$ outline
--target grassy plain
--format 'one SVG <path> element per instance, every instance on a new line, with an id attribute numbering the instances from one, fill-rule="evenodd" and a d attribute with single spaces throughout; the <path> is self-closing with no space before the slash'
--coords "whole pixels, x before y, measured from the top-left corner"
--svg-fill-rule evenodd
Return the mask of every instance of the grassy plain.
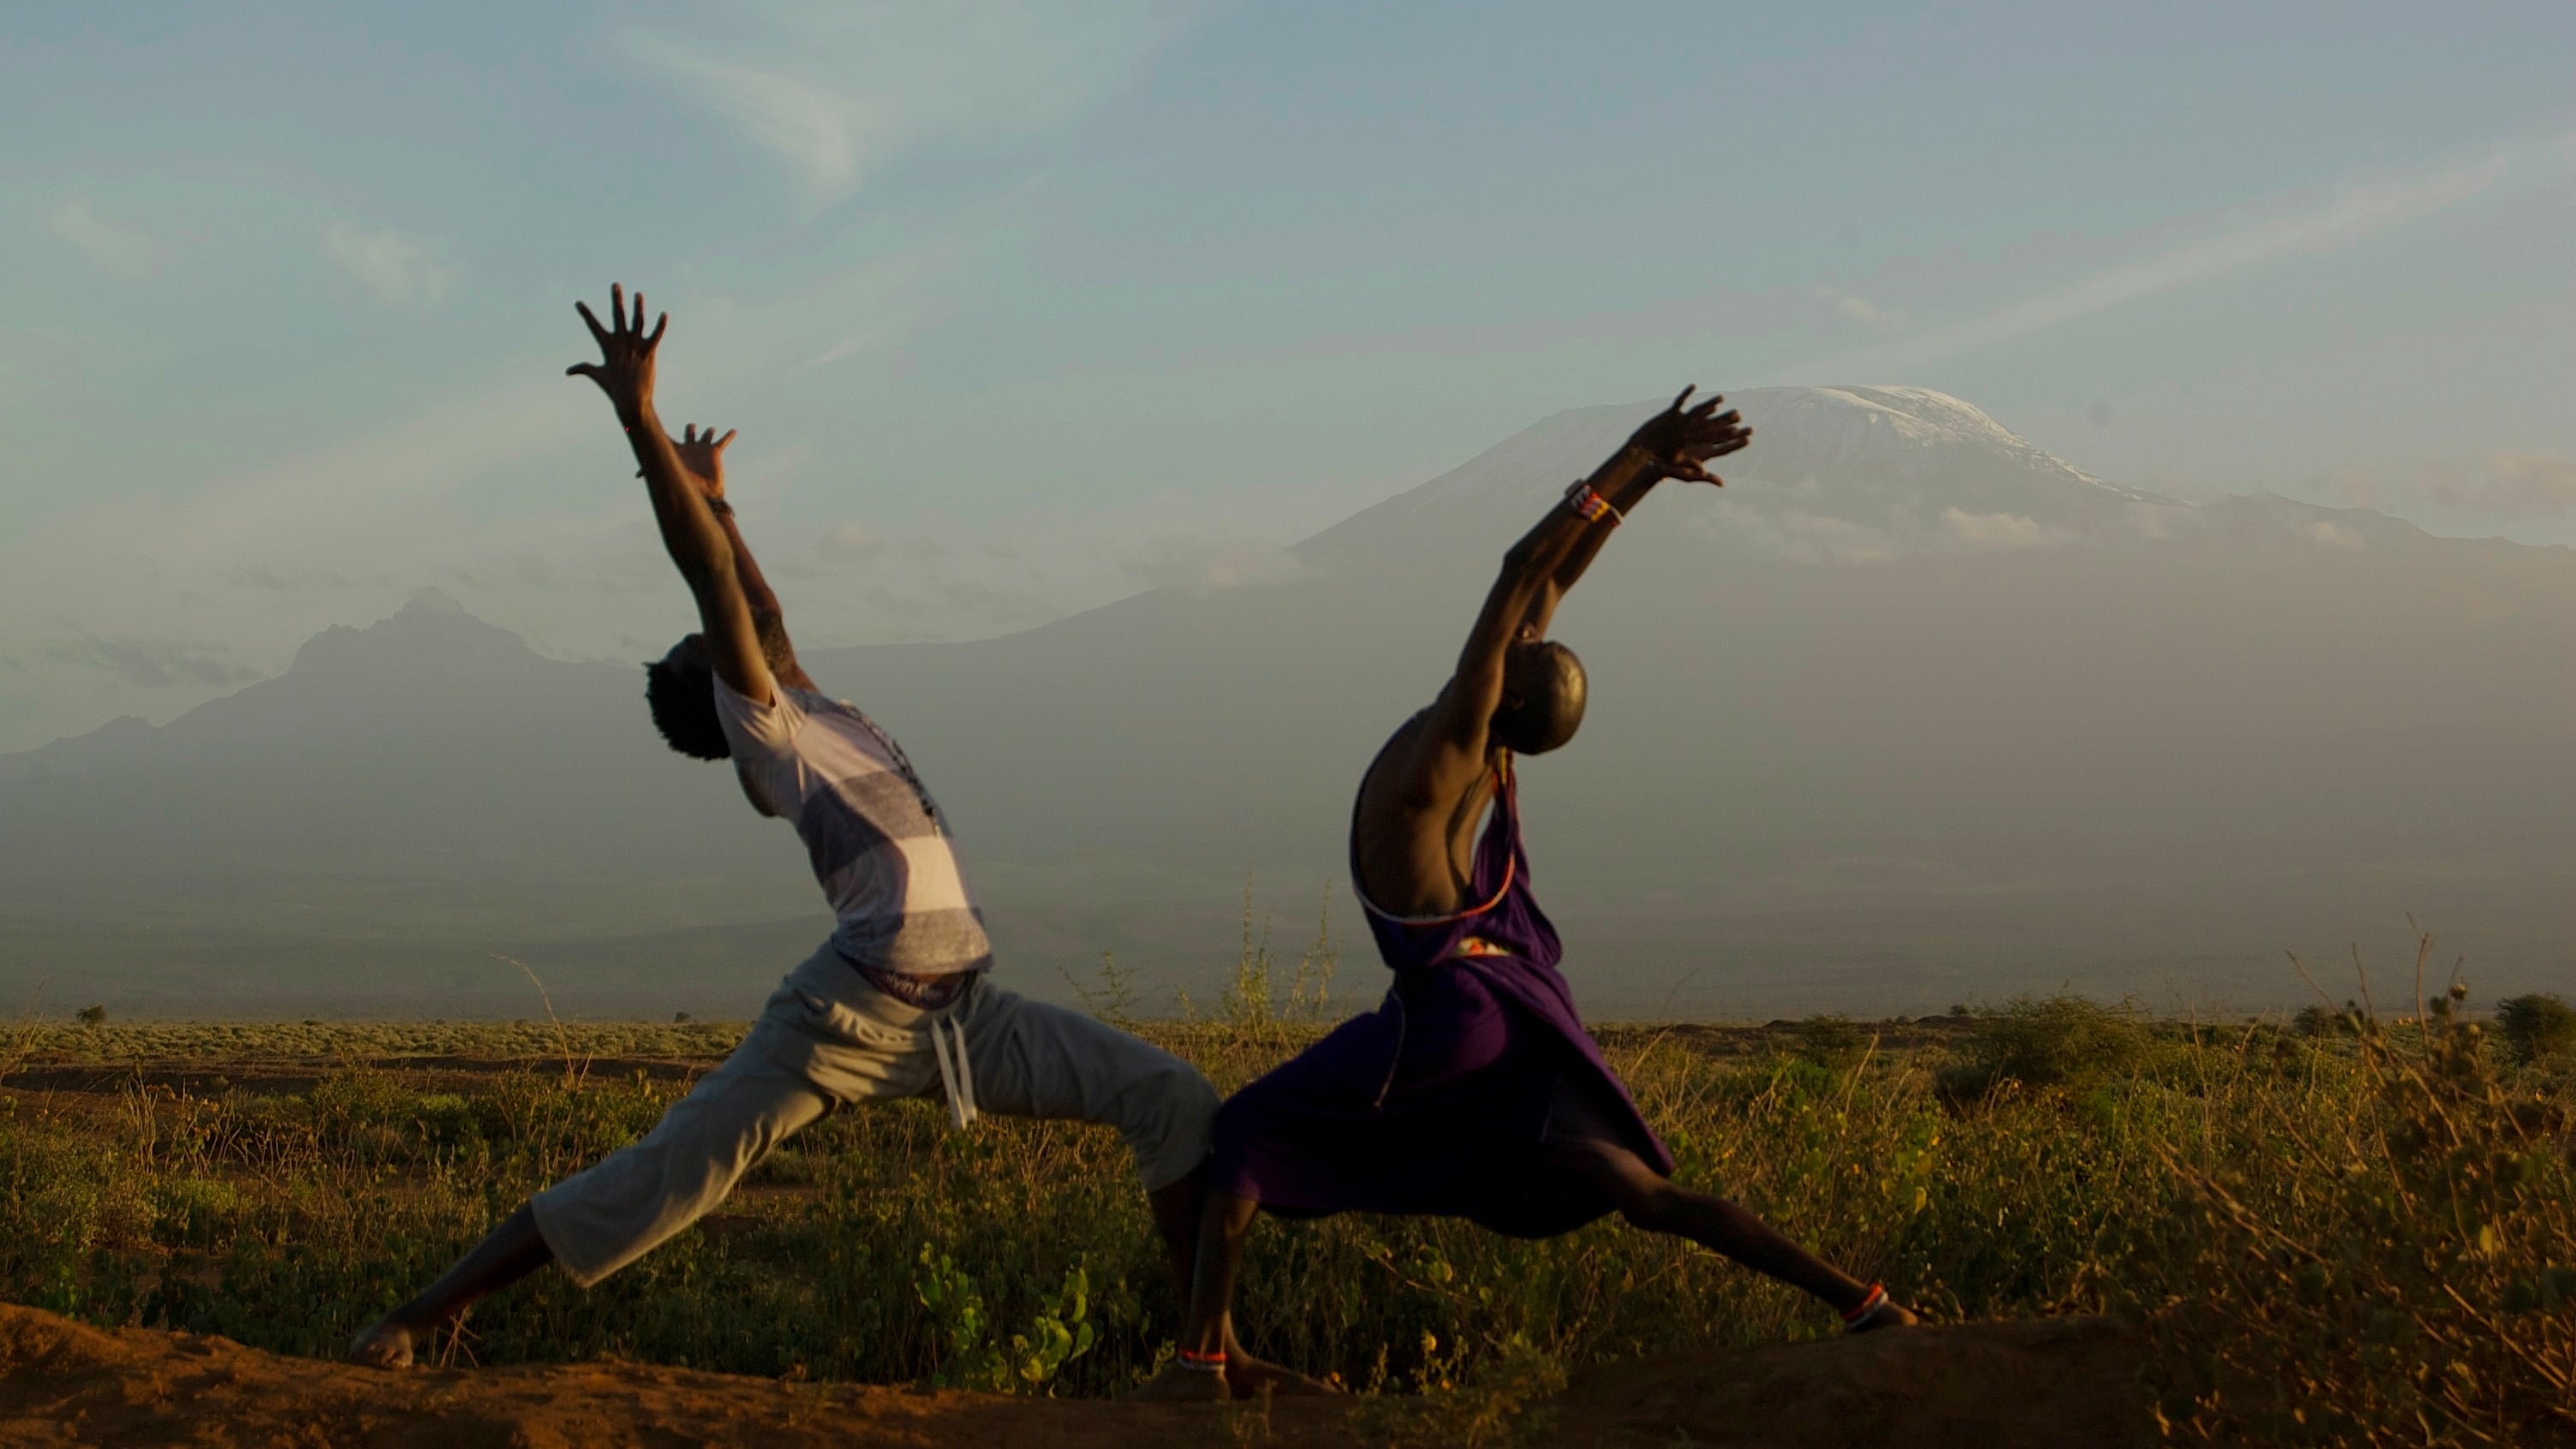
<path id="1" fill-rule="evenodd" d="M 2067 999 L 1918 1022 L 1609 1028 L 1604 1043 L 1693 1182 L 1729 1194 L 1943 1319 L 2111 1311 L 2144 1327 L 2149 1375 L 2175 1439 L 2204 1442 L 2538 1444 L 2576 1436 L 2576 1069 L 2544 1050 L 2524 1056 L 2453 1018 L 2447 994 L 2419 1021 L 2312 1013 L 2304 1024 L 2155 1022 Z M 423 1282 L 528 1194 L 637 1135 L 740 1035 L 740 1024 L 23 1025 L 0 1049 L 0 1296 L 102 1323 L 192 1328 L 287 1352 L 332 1355 L 355 1328 Z M 490 1364 L 603 1355 L 753 1374 L 1099 1395 L 1139 1381 L 1170 1347 L 1174 1306 L 1122 1149 L 1105 1129 L 989 1120 L 959 1135 L 929 1103 L 834 1114 L 769 1158 L 720 1214 L 588 1293 L 545 1274 L 487 1304 L 441 1354 Z M 1258 1348 L 1361 1389 L 1422 1390 L 1473 1411 L 1587 1363 L 1825 1335 L 1834 1325 L 1813 1305 L 1696 1250 L 1605 1222 L 1549 1243 L 1510 1241 L 1455 1222 L 1346 1218 L 1262 1227 L 1246 1268 L 1241 1314 Z M 1214 1017 L 1135 1024 L 1231 1088 L 1285 1057 L 1337 1015 L 1306 988 L 1280 1004 L 1251 976 Z"/>

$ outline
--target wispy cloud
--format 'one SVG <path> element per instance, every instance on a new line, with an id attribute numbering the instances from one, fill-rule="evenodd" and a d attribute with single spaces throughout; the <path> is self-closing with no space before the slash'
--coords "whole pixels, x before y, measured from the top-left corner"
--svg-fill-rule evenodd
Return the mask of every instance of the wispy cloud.
<path id="1" fill-rule="evenodd" d="M 261 563 L 238 569 L 223 577 L 223 582 L 232 587 L 283 595 L 392 589 L 398 580 L 384 572 L 351 573 L 337 569 L 290 565 L 282 566 Z"/>
<path id="2" fill-rule="evenodd" d="M 141 557 L 158 567 L 186 563 L 214 580 L 260 589 L 320 582 L 310 571 L 321 567 L 363 586 L 401 562 L 447 561 L 486 534 L 507 535 L 507 522 L 478 523 L 451 510 L 456 494 L 497 477 L 544 469 L 571 447 L 612 436 L 605 408 L 586 384 L 562 376 L 562 367 L 588 347 L 567 308 L 559 347 L 509 362 L 482 380 L 378 426 L 207 479 L 183 501 L 117 500 L 66 512 L 48 524 L 63 535 L 9 540 L 0 562 L 35 563 L 58 551 Z M 937 281 L 947 251 L 937 247 L 861 266 L 755 304 L 708 307 L 673 321 L 672 334 L 705 398 L 718 404 L 746 378 L 774 377 L 849 313 L 901 314 L 905 298 Z M 740 481 L 756 485 L 802 455 L 786 450 L 749 454 Z M 122 551 L 104 543 L 118 536 L 130 541 Z M 435 520 L 436 537 L 419 532 Z"/>
<path id="3" fill-rule="evenodd" d="M 860 353 L 885 341 L 896 329 L 875 329 L 842 338 L 821 352 L 796 365 L 791 371 L 802 372 L 829 365 Z"/>
<path id="4" fill-rule="evenodd" d="M 2576 460 L 2552 453 L 2495 450 L 2473 458 L 2430 463 L 2405 474 L 2347 468 L 2310 481 L 2313 488 L 2334 495 L 2347 505 L 2397 513 L 2414 513 L 2425 507 L 2464 518 L 2497 523 L 2542 522 L 2576 516 Z"/>
<path id="5" fill-rule="evenodd" d="M 2433 501 L 2462 512 L 2502 519 L 2547 519 L 2576 515 L 2576 459 L 2532 452 L 2495 452 L 2471 466 L 2438 470 L 2425 480 L 2424 491 Z"/>
<path id="6" fill-rule="evenodd" d="M 98 215 L 89 197 L 75 197 L 65 202 L 46 218 L 49 231 L 81 252 L 91 263 L 110 275 L 131 280 L 147 278 L 158 269 L 163 251 L 153 235 L 138 227 L 115 222 Z"/>
<path id="7" fill-rule="evenodd" d="M 1756 550 L 1801 563 L 1868 564 L 1892 559 L 1913 550 L 1885 530 L 1852 520 L 1791 509 L 1743 510 L 1714 515 L 1715 522 L 1704 525 L 1716 533 L 1740 535 Z"/>
<path id="8" fill-rule="evenodd" d="M 140 637 L 108 637 L 81 633 L 49 643 L 42 653 L 53 662 L 103 671 L 130 685 L 143 688 L 214 687 L 246 683 L 259 678 L 258 672 L 242 665 L 225 645 L 188 639 Z"/>
<path id="9" fill-rule="evenodd" d="M 619 36 L 627 55 L 672 82 L 792 169 L 808 202 L 821 206 L 850 196 L 881 165 L 908 144 L 946 134 L 1011 135 L 1036 131 L 1063 119 L 1125 84 L 1197 7 L 1177 0 L 1102 0 L 1077 7 L 1017 0 L 962 5 L 949 0 L 880 0 L 867 4 L 774 4 L 731 7 L 717 41 L 639 26 Z"/>
<path id="10" fill-rule="evenodd" d="M 1255 539 L 1176 535 L 1168 535 L 1145 542 L 1129 552 L 1122 565 L 1129 574 L 1153 586 L 1202 591 L 1288 581 L 1301 575 L 1304 567 L 1295 555 L 1279 545 Z"/>
<path id="11" fill-rule="evenodd" d="M 815 538 L 815 552 L 823 558 L 838 562 L 855 562 L 873 558 L 886 548 L 886 540 L 882 535 L 856 522 L 843 521 L 823 530 Z"/>
<path id="12" fill-rule="evenodd" d="M 445 244 L 408 236 L 391 229 L 366 229 L 336 219 L 324 230 L 323 254 L 381 301 L 396 305 L 428 304 L 444 295 L 459 271 L 447 258 Z"/>
<path id="13" fill-rule="evenodd" d="M 1951 546 L 1968 551 L 2006 551 L 2045 547 L 2072 541 L 2071 531 L 2043 524 L 2028 516 L 1999 513 L 1969 513 L 1954 506 L 1942 510 L 1939 535 Z"/>
<path id="14" fill-rule="evenodd" d="M 1816 297 L 1831 304 L 1836 312 L 1849 319 L 1877 327 L 1894 329 L 1904 327 L 1909 320 L 1907 314 L 1901 311 L 1881 307 L 1859 296 L 1828 285 L 1820 285 L 1813 289 Z"/>
<path id="15" fill-rule="evenodd" d="M 795 169 L 809 194 L 827 201 L 848 193 L 860 179 L 862 159 L 875 160 L 893 116 L 862 97 L 759 66 L 707 57 L 658 34 L 631 31 L 624 39 L 628 50 L 637 59 L 665 71 L 758 144 L 784 157 Z"/>
<path id="16" fill-rule="evenodd" d="M 115 693 L 145 679 L 210 688 L 239 682 L 239 669 L 281 662 L 303 638 L 327 624 L 361 619 L 403 589 L 446 578 L 471 585 L 475 607 L 580 652 L 667 611 L 676 626 L 686 613 L 638 494 L 629 492 L 611 417 L 590 386 L 562 373 L 588 346 L 568 306 L 552 320 L 550 338 L 469 385 L 424 399 L 416 409 L 311 438 L 289 433 L 276 455 L 234 458 L 178 496 L 144 493 L 77 498 L 0 538 L 0 656 L 24 660 L 26 686 L 0 702 L 42 695 L 44 707 L 0 714 L 0 727 L 51 733 L 80 724 L 83 713 L 142 706 Z M 938 308 L 961 248 L 945 237 L 763 297 L 699 297 L 673 319 L 672 392 L 716 422 L 748 412 L 742 404 L 866 317 L 889 346 Z M 802 451 L 756 429 L 736 468 L 735 489 L 749 504 L 774 510 L 792 487 Z M 174 635 L 223 637 L 245 662 L 133 646 Z M 80 620 L 82 636 L 68 641 L 41 621 L 55 615 Z"/>
<path id="17" fill-rule="evenodd" d="M 2342 247 L 2495 192 L 2510 177 L 2564 176 L 2576 162 L 2576 135 L 2535 143 L 2497 146 L 2479 155 L 2413 174 L 2348 184 L 2326 195 L 2276 202 L 2268 215 L 2238 218 L 2236 225 L 1960 322 L 1786 372 L 1793 382 L 1835 381 L 1865 376 L 1900 376 L 1925 365 L 2031 335 L 2094 314 L 2289 259 Z"/>

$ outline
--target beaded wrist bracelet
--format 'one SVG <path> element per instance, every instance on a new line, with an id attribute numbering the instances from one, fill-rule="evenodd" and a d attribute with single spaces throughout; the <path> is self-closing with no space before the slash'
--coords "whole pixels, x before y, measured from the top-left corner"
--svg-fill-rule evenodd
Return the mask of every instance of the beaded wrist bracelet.
<path id="1" fill-rule="evenodd" d="M 1624 522 L 1624 515 L 1584 480 L 1578 480 L 1568 487 L 1565 497 L 1569 506 L 1588 521 L 1597 521 L 1606 516 L 1616 524 Z"/>

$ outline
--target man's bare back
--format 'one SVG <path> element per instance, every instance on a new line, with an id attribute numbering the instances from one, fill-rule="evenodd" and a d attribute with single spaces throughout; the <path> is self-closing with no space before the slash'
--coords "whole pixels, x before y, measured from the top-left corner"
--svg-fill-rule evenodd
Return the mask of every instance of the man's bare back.
<path id="1" fill-rule="evenodd" d="M 1382 911 L 1399 916 L 1448 915 L 1473 904 L 1468 898 L 1478 823 L 1494 797 L 1494 772 L 1490 768 L 1471 777 L 1464 790 L 1444 804 L 1436 797 L 1422 803 L 1420 782 L 1403 768 L 1387 769 L 1389 759 L 1408 761 L 1430 711 L 1426 709 L 1409 719 L 1385 745 L 1364 776 L 1353 821 L 1353 850 L 1357 879 L 1370 902 Z"/>

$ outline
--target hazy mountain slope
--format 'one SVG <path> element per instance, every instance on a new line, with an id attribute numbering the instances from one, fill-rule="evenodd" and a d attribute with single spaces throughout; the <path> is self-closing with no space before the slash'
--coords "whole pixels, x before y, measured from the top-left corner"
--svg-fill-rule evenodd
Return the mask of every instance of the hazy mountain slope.
<path id="1" fill-rule="evenodd" d="M 206 705 L 157 730 L 127 722 L 0 763 L 0 990 L 22 991 L 41 979 L 51 1000 L 145 994 L 172 1002 L 236 1000 L 291 1009 L 318 994 L 379 996 L 429 1006 L 444 985 L 527 993 L 524 978 L 489 953 L 688 927 L 705 920 L 811 913 L 811 886 L 740 868 L 775 842 L 734 798 L 722 771 L 690 771 L 659 745 L 641 709 L 641 670 L 549 661 L 438 595 L 427 595 L 367 630 L 333 629 L 309 641 L 287 673 Z"/>
<path id="2" fill-rule="evenodd" d="M 2568 966 L 2576 729 L 2576 558 L 2497 542 L 2436 539 L 2382 516 L 2255 497 L 2196 508 L 2102 483 L 2029 448 L 1952 398 L 1893 390 L 1767 390 L 1738 395 L 1759 433 L 1725 490 L 1667 489 L 1620 536 L 1558 623 L 1593 668 L 1595 711 L 1578 747 L 1525 769 L 1538 864 L 1555 908 L 1611 970 L 1608 994 L 1649 1007 L 1688 971 L 1696 993 L 1733 979 L 1745 1004 L 1899 991 L 1918 1003 L 2068 980 L 2270 997 L 2301 990 L 2280 949 L 2338 957 L 2356 936 L 2392 948 L 2410 908 L 2475 953 L 2483 984 L 2547 979 Z M 944 786 L 965 819 L 1012 822 L 983 852 L 1059 859 L 1118 850 L 1208 862 L 1206 890 L 1235 861 L 1281 861 L 1287 875 L 1333 873 L 1357 771 L 1385 732 L 1436 687 L 1503 545 L 1645 411 L 1622 407 L 1565 414 L 1300 546 L 1307 578 L 1203 596 L 1149 595 L 1081 620 L 960 650 L 855 653 L 828 661 L 834 678 L 871 679 L 908 712 L 910 736 L 970 742 L 977 765 Z"/>
<path id="3" fill-rule="evenodd" d="M 2276 999 L 2299 990 L 2278 953 L 2394 936 L 2412 908 L 2473 953 L 2481 989 L 2564 979 L 2576 910 L 2576 556 L 2490 541 L 2441 540 L 2381 516 L 2254 497 L 2195 507 L 2099 481 L 2025 444 L 1961 401 L 1917 389 L 1766 389 L 1736 395 L 1758 435 L 1720 490 L 1668 487 L 1622 531 L 1558 622 L 1594 672 L 1594 712 L 1577 745 L 1524 770 L 1538 876 L 1597 1010 L 1726 1009 L 1765 1012 L 1834 1003 L 1912 1010 L 2059 981 Z M 576 1009 L 744 1009 L 820 926 L 793 841 L 740 806 L 727 775 L 660 750 L 631 669 L 556 664 L 434 600 L 371 629 L 322 635 L 288 673 L 156 730 L 127 724 L 0 762 L 0 985 L 40 973 L 97 982 L 54 994 L 284 1002 L 318 987 L 415 1009 L 494 1009 L 526 990 L 493 950 L 535 959 Z M 898 731 L 958 823 L 1011 971 L 1039 989 L 1106 949 L 1201 991 L 1233 953 L 1245 870 L 1292 948 L 1340 866 L 1349 797 L 1376 743 L 1437 688 L 1504 545 L 1647 411 L 1639 406 L 1567 412 L 1300 545 L 1299 578 L 1201 593 L 1165 589 L 1002 640 L 825 652 L 808 663 Z M 1347 895 L 1336 897 L 1346 979 L 1366 983 Z"/>

